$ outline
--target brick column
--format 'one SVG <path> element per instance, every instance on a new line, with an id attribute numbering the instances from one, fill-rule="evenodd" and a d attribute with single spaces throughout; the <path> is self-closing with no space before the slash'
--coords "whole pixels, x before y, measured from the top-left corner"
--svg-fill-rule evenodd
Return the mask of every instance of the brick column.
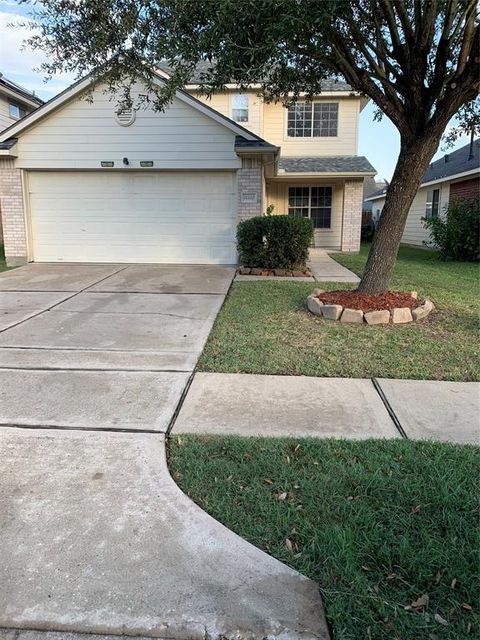
<path id="1" fill-rule="evenodd" d="M 242 158 L 242 168 L 238 170 L 237 174 L 238 186 L 238 203 L 237 216 L 238 222 L 257 216 L 264 214 L 263 205 L 264 179 L 262 161 L 256 158 Z"/>
<path id="2" fill-rule="evenodd" d="M 27 263 L 27 242 L 21 170 L 14 168 L 13 160 L 9 159 L 0 159 L 0 209 L 2 220 L 4 245 L 6 260 L 8 266 L 18 266 Z"/>
<path id="3" fill-rule="evenodd" d="M 348 252 L 358 252 L 360 248 L 361 227 L 363 196 L 363 179 L 358 180 L 346 180 L 344 184 L 343 213 L 342 238 L 341 250 Z"/>

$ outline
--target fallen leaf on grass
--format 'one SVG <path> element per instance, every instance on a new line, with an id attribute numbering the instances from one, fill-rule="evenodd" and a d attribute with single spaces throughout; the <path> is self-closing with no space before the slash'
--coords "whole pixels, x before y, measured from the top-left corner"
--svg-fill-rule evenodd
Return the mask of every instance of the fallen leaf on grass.
<path id="1" fill-rule="evenodd" d="M 409 605 L 405 606 L 406 611 L 407 610 L 411 610 L 417 612 L 419 612 L 425 610 L 428 605 L 429 601 L 429 597 L 427 593 L 422 595 L 418 599 L 414 601 Z"/>
<path id="2" fill-rule="evenodd" d="M 264 483 L 270 485 L 274 484 L 273 483 L 273 481 L 269 479 L 264 479 Z"/>
<path id="3" fill-rule="evenodd" d="M 414 514 L 420 513 L 421 509 L 421 505 L 417 505 L 417 506 L 412 508 L 411 513 Z"/>
<path id="4" fill-rule="evenodd" d="M 276 497 L 278 501 L 284 501 L 286 499 L 287 495 L 287 493 L 285 492 L 283 492 L 279 494 L 278 493 Z"/>
<path id="5" fill-rule="evenodd" d="M 450 586 L 452 590 L 453 589 L 454 589 L 456 585 L 457 581 L 456 577 L 455 579 L 454 577 L 453 579 Z"/>
<path id="6" fill-rule="evenodd" d="M 285 541 L 285 545 L 289 551 L 293 552 L 293 544 L 292 542 L 288 537 Z"/>
<path id="7" fill-rule="evenodd" d="M 462 603 L 461 606 L 464 610 L 471 611 L 473 610 L 473 608 L 470 604 L 466 603 Z"/>
<path id="8" fill-rule="evenodd" d="M 449 624 L 447 620 L 443 618 L 440 614 L 436 613 L 435 612 L 434 619 L 435 621 L 440 624 L 444 626 L 448 626 Z"/>

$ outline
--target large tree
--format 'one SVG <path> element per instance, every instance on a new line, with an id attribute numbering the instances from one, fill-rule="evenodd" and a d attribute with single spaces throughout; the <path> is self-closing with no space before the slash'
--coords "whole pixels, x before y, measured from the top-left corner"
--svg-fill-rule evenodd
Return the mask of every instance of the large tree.
<path id="1" fill-rule="evenodd" d="M 29 44 L 45 51 L 51 61 L 44 67 L 48 74 L 72 70 L 80 76 L 87 72 L 104 80 L 112 91 L 122 91 L 123 100 L 128 101 L 130 82 L 141 79 L 155 96 L 154 107 L 160 109 L 171 99 L 176 89 L 184 85 L 199 61 L 213 62 L 204 73 L 205 93 L 213 93 L 233 81 L 244 87 L 251 83 L 261 83 L 261 91 L 267 100 L 291 101 L 300 95 L 312 97 L 319 93 L 326 77 L 343 77 L 354 90 L 368 96 L 393 123 L 400 133 L 400 151 L 396 167 L 387 191 L 384 208 L 359 289 L 372 294 L 383 292 L 388 287 L 410 205 L 451 118 L 469 104 L 468 112 L 478 121 L 480 34 L 476 0 L 81 0 L 42 0 L 34 16 L 40 28 Z M 152 70 L 165 61 L 174 69 L 171 79 L 161 92 L 153 81 Z"/>

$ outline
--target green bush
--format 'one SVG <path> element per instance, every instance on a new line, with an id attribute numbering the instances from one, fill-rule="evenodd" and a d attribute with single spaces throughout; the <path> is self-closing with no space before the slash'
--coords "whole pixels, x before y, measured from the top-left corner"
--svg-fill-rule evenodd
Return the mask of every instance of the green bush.
<path id="1" fill-rule="evenodd" d="M 449 204 L 445 216 L 424 219 L 425 226 L 430 232 L 431 240 L 428 244 L 433 246 L 439 250 L 442 259 L 450 259 L 462 261 L 479 261 L 480 257 L 480 203 L 477 197 L 467 199 L 458 199 Z"/>
<path id="2" fill-rule="evenodd" d="M 294 269 L 304 267 L 308 256 L 308 250 L 313 237 L 313 226 L 310 219 L 284 215 L 268 215 L 251 218 L 240 223 L 237 230 L 237 246 L 241 264 L 247 267 L 260 268 L 270 268 Z"/>

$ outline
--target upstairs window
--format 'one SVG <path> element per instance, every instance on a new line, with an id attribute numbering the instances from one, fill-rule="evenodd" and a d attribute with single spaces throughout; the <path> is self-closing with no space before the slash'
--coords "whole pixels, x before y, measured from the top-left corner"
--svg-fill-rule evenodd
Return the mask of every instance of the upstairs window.
<path id="1" fill-rule="evenodd" d="M 12 102 L 10 102 L 9 105 L 9 114 L 12 119 L 16 119 L 17 120 L 23 118 L 27 113 L 27 112 L 24 107 Z"/>
<path id="2" fill-rule="evenodd" d="M 288 108 L 287 132 L 289 137 L 336 137 L 338 134 L 338 103 L 298 102 Z"/>
<path id="3" fill-rule="evenodd" d="M 427 191 L 426 205 L 425 214 L 426 219 L 434 218 L 438 216 L 439 208 L 439 196 L 441 190 L 437 189 Z"/>
<path id="4" fill-rule="evenodd" d="M 332 187 L 305 187 L 290 187 L 288 193 L 288 202 L 289 206 L 288 211 L 289 215 L 300 217 L 306 217 L 312 220 L 314 228 L 319 229 L 331 227 L 332 191 Z"/>
<path id="5" fill-rule="evenodd" d="M 242 123 L 243 122 L 248 122 L 249 112 L 248 95 L 239 94 L 237 95 L 233 95 L 232 100 L 232 119 L 236 122 Z"/>

